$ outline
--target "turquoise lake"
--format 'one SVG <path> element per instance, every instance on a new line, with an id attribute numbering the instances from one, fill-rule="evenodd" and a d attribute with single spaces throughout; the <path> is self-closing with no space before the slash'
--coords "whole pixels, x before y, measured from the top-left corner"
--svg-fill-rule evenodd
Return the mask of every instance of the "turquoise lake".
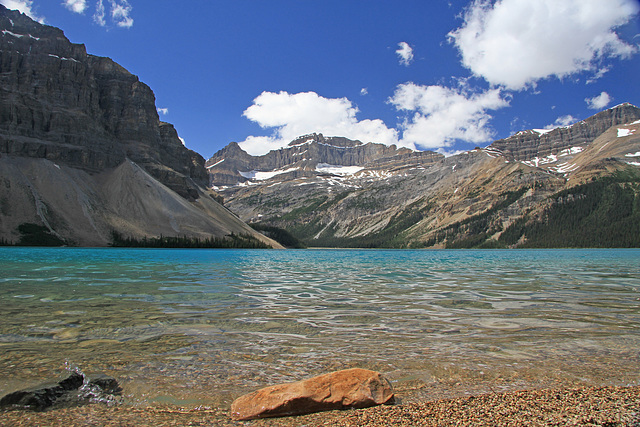
<path id="1" fill-rule="evenodd" d="M 621 250 L 185 250 L 37 248 L 0 248 L 0 395 L 64 375 L 66 369 L 78 368 L 87 373 L 104 372 L 120 380 L 128 403 L 165 403 L 187 405 L 226 405 L 237 396 L 263 386 L 296 380 L 342 368 L 361 367 L 381 371 L 392 381 L 400 400 L 428 399 L 524 388 L 584 385 L 640 385 L 640 249 Z"/>

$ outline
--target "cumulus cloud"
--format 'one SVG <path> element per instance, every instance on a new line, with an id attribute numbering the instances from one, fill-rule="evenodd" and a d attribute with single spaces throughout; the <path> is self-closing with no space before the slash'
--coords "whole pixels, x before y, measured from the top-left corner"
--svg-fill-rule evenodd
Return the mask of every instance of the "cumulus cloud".
<path id="1" fill-rule="evenodd" d="M 397 54 L 402 65 L 409 66 L 413 60 L 414 56 L 412 47 L 408 43 L 404 42 L 397 43 L 399 47 L 396 51 L 396 55 Z"/>
<path id="2" fill-rule="evenodd" d="M 157 108 L 157 110 L 158 114 L 163 115 L 167 115 L 169 113 L 169 109 L 167 108 Z"/>
<path id="3" fill-rule="evenodd" d="M 25 14 L 31 18 L 41 23 L 45 23 L 45 19 L 36 15 L 33 10 L 33 0 L 0 0 L 0 4 L 11 10 L 17 10 Z"/>
<path id="4" fill-rule="evenodd" d="M 65 7 L 73 12 L 81 14 L 87 9 L 87 4 L 86 0 L 64 0 L 63 4 Z"/>
<path id="5" fill-rule="evenodd" d="M 579 120 L 571 115 L 565 115 L 557 118 L 553 125 L 552 124 L 545 126 L 545 129 L 554 129 L 560 127 L 566 127 L 571 125 L 575 123 Z"/>
<path id="6" fill-rule="evenodd" d="M 368 94 L 368 88 L 362 88 L 360 92 L 361 95 L 364 96 Z"/>
<path id="7" fill-rule="evenodd" d="M 325 98 L 314 92 L 305 92 L 293 94 L 282 91 L 277 93 L 271 92 L 264 92 L 253 100 L 253 104 L 244 111 L 243 115 L 265 129 L 273 129 L 273 134 L 269 136 L 251 136 L 239 144 L 244 150 L 253 155 L 259 155 L 264 154 L 271 150 L 283 147 L 299 136 L 312 133 L 322 133 L 327 136 L 343 136 L 348 138 L 365 142 L 374 142 L 383 143 L 388 145 L 398 143 L 397 131 L 386 126 L 382 120 L 359 120 L 355 117 L 359 110 L 346 98 Z"/>
<path id="8" fill-rule="evenodd" d="M 585 101 L 589 109 L 600 110 L 604 108 L 611 103 L 612 99 L 608 93 L 603 91 L 601 94 L 592 98 L 586 98 Z"/>
<path id="9" fill-rule="evenodd" d="M 424 86 L 409 82 L 398 86 L 394 94 L 389 100 L 398 110 L 406 111 L 413 114 L 402 126 L 403 132 L 401 143 L 405 145 L 415 145 L 423 149 L 434 149 L 452 146 L 457 139 L 472 143 L 483 143 L 491 140 L 495 132 L 488 126 L 491 117 L 486 111 L 499 109 L 509 105 L 508 100 L 503 97 L 500 89 L 492 89 L 482 92 L 474 92 L 463 86 L 456 88 L 449 88 L 441 86 Z"/>
<path id="10" fill-rule="evenodd" d="M 553 77 L 560 78 L 584 71 L 596 72 L 604 59 L 616 57 L 628 57 L 638 51 L 637 47 L 622 41 L 614 30 L 632 19 L 640 9 L 637 0 L 497 0 L 475 0 L 465 13 L 463 26 L 449 33 L 450 39 L 460 51 L 463 65 L 493 85 L 500 85 L 513 90 L 520 90 L 535 84 L 538 80 Z"/>

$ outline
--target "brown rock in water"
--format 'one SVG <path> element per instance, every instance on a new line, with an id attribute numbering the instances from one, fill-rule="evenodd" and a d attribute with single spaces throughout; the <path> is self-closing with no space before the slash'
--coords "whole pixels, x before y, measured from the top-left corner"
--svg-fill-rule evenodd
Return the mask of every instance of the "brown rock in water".
<path id="1" fill-rule="evenodd" d="M 240 397 L 231 404 L 231 417 L 236 420 L 247 420 L 259 418 L 299 415 L 323 411 L 352 408 L 363 408 L 382 404 L 393 403 L 394 395 L 389 381 L 378 372 L 356 368 L 334 372 L 293 383 L 270 386 Z"/>

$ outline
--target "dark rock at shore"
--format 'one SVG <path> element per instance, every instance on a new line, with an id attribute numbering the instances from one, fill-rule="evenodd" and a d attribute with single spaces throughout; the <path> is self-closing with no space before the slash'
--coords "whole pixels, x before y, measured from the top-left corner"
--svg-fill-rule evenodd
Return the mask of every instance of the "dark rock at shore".
<path id="1" fill-rule="evenodd" d="M 36 411 L 42 411 L 53 408 L 78 406 L 93 402 L 112 402 L 123 391 L 115 378 L 102 374 L 92 377 L 87 377 L 82 373 L 75 371 L 66 378 L 54 384 L 45 384 L 31 389 L 21 390 L 7 394 L 0 401 L 0 409 L 24 409 Z"/>

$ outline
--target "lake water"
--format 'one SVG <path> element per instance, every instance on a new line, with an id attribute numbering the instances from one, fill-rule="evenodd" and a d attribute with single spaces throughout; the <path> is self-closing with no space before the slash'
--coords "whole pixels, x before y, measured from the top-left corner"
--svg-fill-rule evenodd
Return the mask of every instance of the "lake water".
<path id="1" fill-rule="evenodd" d="M 190 405 L 227 405 L 233 398 L 262 386 L 295 380 L 351 366 L 381 370 L 392 382 L 400 398 L 406 401 L 521 388 L 584 385 L 635 385 L 640 383 L 640 250 L 290 250 L 200 250 L 0 248 L 0 395 L 62 375 L 66 369 L 78 368 L 88 373 L 104 372 L 118 378 L 130 403 L 168 403 Z"/>

